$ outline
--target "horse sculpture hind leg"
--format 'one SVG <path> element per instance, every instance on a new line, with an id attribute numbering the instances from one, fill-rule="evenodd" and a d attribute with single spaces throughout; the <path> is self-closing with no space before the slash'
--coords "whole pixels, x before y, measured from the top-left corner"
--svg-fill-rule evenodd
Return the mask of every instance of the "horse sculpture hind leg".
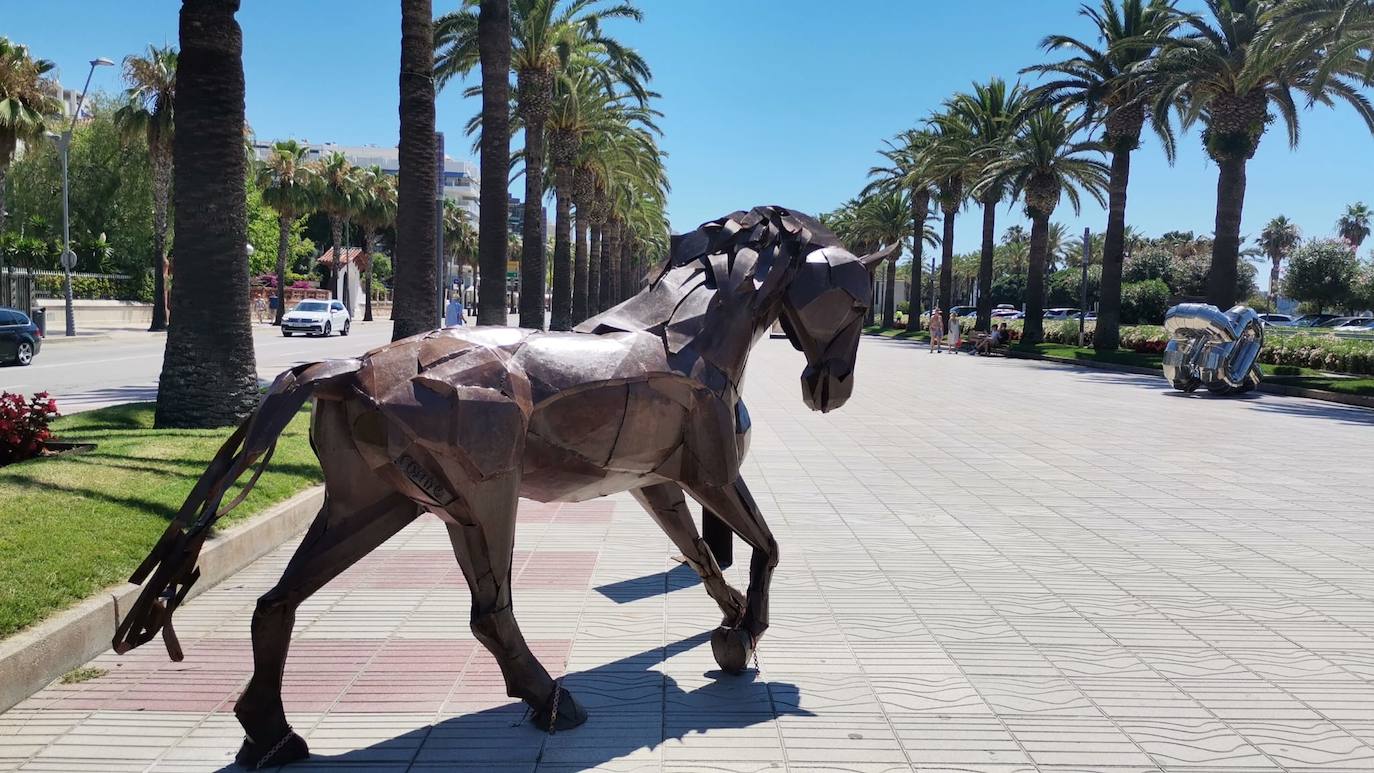
<path id="1" fill-rule="evenodd" d="M 747 593 L 747 610 L 741 622 L 735 626 L 718 628 L 712 635 L 713 654 L 721 668 L 732 673 L 738 673 L 748 665 L 757 642 L 768 626 L 768 600 L 771 577 L 779 559 L 778 546 L 764 518 L 742 478 L 724 486 L 683 484 L 687 491 L 704 507 L 712 511 L 753 548 L 750 569 L 750 581 Z"/>
<path id="2" fill-rule="evenodd" d="M 460 489 L 460 498 L 447 508 L 449 537 L 471 593 L 470 627 L 474 635 L 492 654 L 500 666 L 509 696 L 523 699 L 534 712 L 533 722 L 543 729 L 569 729 L 585 722 L 587 715 L 568 691 L 557 685 L 529 648 L 514 616 L 511 593 L 513 548 L 518 497 L 519 471 L 514 472 Z M 463 500 L 475 503 L 469 507 Z"/>
<path id="3" fill-rule="evenodd" d="M 307 745 L 289 728 L 281 699 L 282 679 L 297 607 L 320 588 L 413 521 L 419 513 L 418 506 L 379 478 L 365 463 L 351 441 L 343 407 L 339 402 L 322 400 L 317 402 L 311 438 L 319 453 L 326 480 L 326 500 L 276 586 L 259 599 L 252 620 L 253 676 L 235 706 L 235 712 L 247 735 L 236 759 L 239 764 L 251 769 L 288 763 L 308 756 Z"/>

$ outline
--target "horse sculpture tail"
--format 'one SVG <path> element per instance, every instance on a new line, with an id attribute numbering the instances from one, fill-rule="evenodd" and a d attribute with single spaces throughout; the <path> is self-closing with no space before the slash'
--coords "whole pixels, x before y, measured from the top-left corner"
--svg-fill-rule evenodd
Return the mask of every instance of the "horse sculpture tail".
<path id="1" fill-rule="evenodd" d="M 268 390 L 258 407 L 225 441 L 160 539 L 128 581 L 141 585 L 151 574 L 151 578 L 117 628 L 111 646 L 120 655 L 149 641 L 161 630 L 170 659 L 180 662 L 184 657 L 170 618 L 201 574 L 196 561 L 213 524 L 245 499 L 264 470 L 273 453 L 279 435 L 321 383 L 356 372 L 361 364 L 356 360 L 334 360 L 298 366 L 281 374 Z M 232 501 L 220 508 L 225 492 L 252 466 L 252 475 Z"/>

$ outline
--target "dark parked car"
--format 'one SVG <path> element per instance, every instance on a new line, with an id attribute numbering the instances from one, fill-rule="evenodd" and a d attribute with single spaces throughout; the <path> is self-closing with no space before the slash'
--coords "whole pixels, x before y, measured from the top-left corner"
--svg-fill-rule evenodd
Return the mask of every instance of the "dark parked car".
<path id="1" fill-rule="evenodd" d="M 29 365 L 40 350 L 42 338 L 40 330 L 25 313 L 10 308 L 0 307 L 0 363 L 16 363 L 22 366 Z"/>
<path id="2" fill-rule="evenodd" d="M 1332 320 L 1337 319 L 1339 315 L 1314 313 L 1310 314 L 1305 314 L 1292 321 L 1292 327 L 1323 327 L 1328 322 Z"/>

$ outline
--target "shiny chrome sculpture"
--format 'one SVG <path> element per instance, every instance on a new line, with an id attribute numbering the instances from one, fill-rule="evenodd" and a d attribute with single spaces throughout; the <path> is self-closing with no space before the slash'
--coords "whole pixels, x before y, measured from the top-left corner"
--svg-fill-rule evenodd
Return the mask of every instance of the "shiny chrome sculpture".
<path id="1" fill-rule="evenodd" d="M 1174 306 L 1166 314 L 1164 326 L 1171 336 L 1163 355 L 1163 371 L 1174 387 L 1188 393 L 1202 387 L 1215 394 L 1240 394 L 1254 389 L 1262 380 L 1257 359 L 1263 344 L 1263 326 L 1255 311 L 1239 304 L 1225 313 L 1213 305 L 1188 303 Z"/>
<path id="2" fill-rule="evenodd" d="M 750 419 L 739 395 L 749 351 L 776 320 L 805 359 L 801 398 L 813 410 L 828 411 L 843 405 L 851 393 L 857 349 L 871 296 L 872 271 L 894 248 L 856 258 L 818 220 L 780 207 L 762 207 L 721 218 L 673 240 L 670 254 L 638 295 L 562 334 L 500 327 L 442 329 L 391 343 L 357 358 L 301 365 L 280 375 L 257 410 L 224 445 L 132 582 L 149 582 L 114 636 L 115 651 L 124 652 L 162 632 L 172 659 L 182 656 L 169 620 L 197 576 L 196 557 L 232 481 L 251 469 L 260 474 L 278 435 L 308 397 L 316 399 L 310 435 L 325 474 L 326 501 L 276 586 L 259 599 L 252 621 L 254 673 L 234 710 L 247 734 L 237 760 L 248 768 L 278 765 L 308 756 L 306 742 L 290 730 L 281 701 L 282 680 L 296 609 L 306 598 L 426 511 L 443 519 L 472 596 L 470 628 L 498 661 L 509 695 L 527 701 L 539 727 L 563 729 L 583 723 L 587 712 L 549 674 L 526 644 L 512 609 L 511 567 L 517 500 L 580 501 L 629 490 L 684 556 L 724 615 L 712 638 L 713 655 L 725 671 L 742 671 L 768 625 L 769 583 L 779 555 L 772 533 L 739 473 L 749 442 Z M 747 594 L 730 587 L 694 522 L 685 497 L 689 496 L 753 548 Z"/>

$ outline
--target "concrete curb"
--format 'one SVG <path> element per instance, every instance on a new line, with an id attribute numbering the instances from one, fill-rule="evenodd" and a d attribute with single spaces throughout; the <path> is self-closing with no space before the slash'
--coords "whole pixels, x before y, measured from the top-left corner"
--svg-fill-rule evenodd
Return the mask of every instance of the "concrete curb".
<path id="1" fill-rule="evenodd" d="M 110 588 L 0 643 L 0 712 L 4 712 L 66 673 L 109 649 L 120 615 L 132 605 L 141 588 L 125 583 Z M 190 598 L 209 589 L 306 528 L 324 502 L 324 487 L 317 485 L 208 540 L 199 558 L 201 578 L 191 590 Z M 144 646 L 161 647 L 160 642 L 151 642 Z"/>
<path id="2" fill-rule="evenodd" d="M 1350 406 L 1374 409 L 1374 397 L 1359 395 L 1350 395 L 1263 381 L 1256 391 L 1268 394 L 1305 398 Z M 1163 377 L 1161 372 L 1157 369 L 1111 363 L 1078 360 L 1030 353 L 1012 350 L 1008 352 L 1008 357 L 1017 359 L 1038 360 L 1093 369 L 1116 372 Z"/>

